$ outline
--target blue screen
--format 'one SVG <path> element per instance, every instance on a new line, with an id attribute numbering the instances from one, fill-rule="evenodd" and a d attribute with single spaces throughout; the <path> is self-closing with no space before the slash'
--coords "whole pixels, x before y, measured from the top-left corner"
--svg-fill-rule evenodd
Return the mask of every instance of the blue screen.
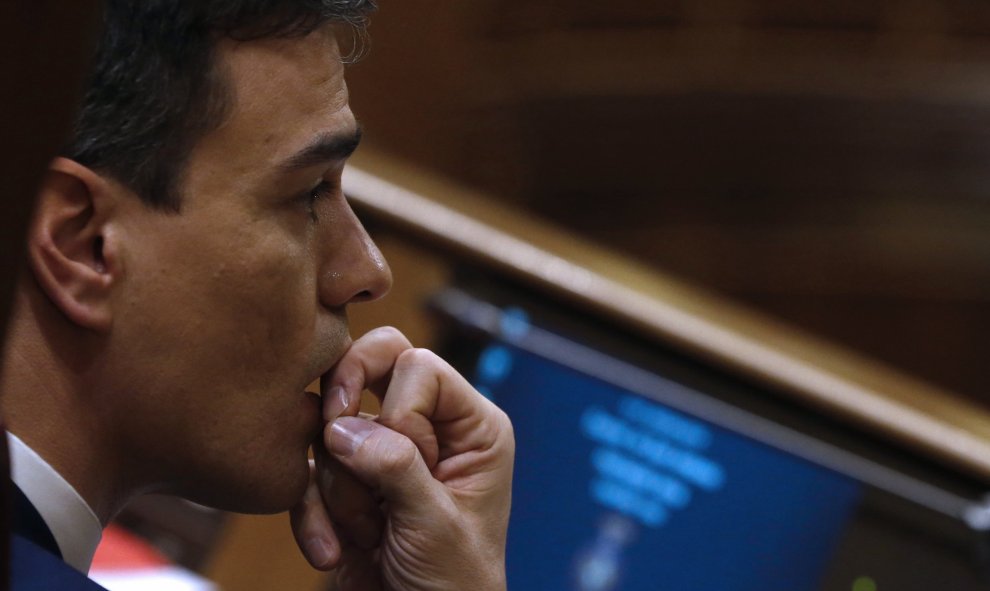
<path id="1" fill-rule="evenodd" d="M 513 590 L 638 591 L 800 591 L 817 589 L 834 550 L 859 499 L 861 483 L 754 440 L 674 410 L 649 399 L 509 345 L 494 343 L 482 352 L 477 368 L 475 384 L 511 416 L 516 430 L 517 450 L 508 550 L 509 588 Z"/>

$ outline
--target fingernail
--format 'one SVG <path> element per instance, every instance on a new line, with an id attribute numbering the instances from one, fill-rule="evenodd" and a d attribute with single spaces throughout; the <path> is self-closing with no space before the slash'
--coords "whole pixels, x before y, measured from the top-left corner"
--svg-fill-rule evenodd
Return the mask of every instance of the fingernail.
<path id="1" fill-rule="evenodd" d="M 346 390 L 341 386 L 336 386 L 329 391 L 328 398 L 324 405 L 324 421 L 331 422 L 338 418 L 346 409 L 349 402 Z"/>
<path id="2" fill-rule="evenodd" d="M 314 566 L 323 567 L 328 566 L 332 559 L 332 549 L 329 544 L 324 539 L 317 537 L 313 537 L 308 539 L 304 542 L 306 553 L 312 562 Z"/>
<path id="3" fill-rule="evenodd" d="M 378 426 L 371 421 L 354 417 L 338 417 L 331 425 L 331 434 L 328 447 L 330 451 L 336 455 L 344 457 L 351 456 Z"/>

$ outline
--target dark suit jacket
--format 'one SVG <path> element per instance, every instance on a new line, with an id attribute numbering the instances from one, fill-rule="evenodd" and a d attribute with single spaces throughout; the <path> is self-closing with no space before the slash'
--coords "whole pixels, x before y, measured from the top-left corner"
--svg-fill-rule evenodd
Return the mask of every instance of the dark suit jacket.
<path id="1" fill-rule="evenodd" d="M 13 507 L 11 545 L 11 591 L 106 591 L 105 589 L 74 569 L 63 561 L 61 553 L 51 532 L 37 511 L 20 489 L 11 482 L 10 486 Z"/>

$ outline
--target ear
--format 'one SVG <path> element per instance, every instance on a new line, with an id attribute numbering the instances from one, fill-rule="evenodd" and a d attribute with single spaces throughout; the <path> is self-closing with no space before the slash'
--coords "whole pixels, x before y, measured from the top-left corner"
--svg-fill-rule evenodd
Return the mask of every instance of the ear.
<path id="1" fill-rule="evenodd" d="M 92 170 L 72 160 L 57 158 L 50 165 L 39 192 L 35 215 L 27 237 L 28 264 L 37 282 L 53 304 L 73 323 L 91 330 L 108 331 L 112 323 L 111 290 L 120 272 L 108 234 L 113 202 L 113 189 L 108 181 Z"/>

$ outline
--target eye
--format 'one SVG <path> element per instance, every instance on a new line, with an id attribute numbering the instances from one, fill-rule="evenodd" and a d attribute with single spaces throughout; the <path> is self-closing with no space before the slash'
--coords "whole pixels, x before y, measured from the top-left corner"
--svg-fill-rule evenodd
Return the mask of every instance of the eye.
<path id="1" fill-rule="evenodd" d="M 316 211 L 316 205 L 318 201 L 330 195 L 333 189 L 333 185 L 328 181 L 322 181 L 315 187 L 301 197 L 304 202 L 311 218 L 314 222 L 319 220 Z"/>

